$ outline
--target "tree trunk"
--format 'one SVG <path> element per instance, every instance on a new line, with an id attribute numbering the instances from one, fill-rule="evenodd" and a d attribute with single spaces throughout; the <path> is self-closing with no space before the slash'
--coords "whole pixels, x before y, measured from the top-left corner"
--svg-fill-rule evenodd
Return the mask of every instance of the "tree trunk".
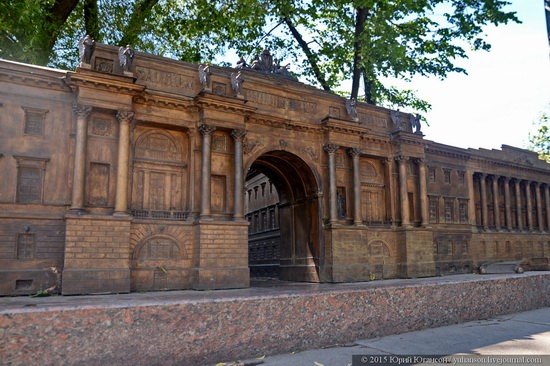
<path id="1" fill-rule="evenodd" d="M 367 9 L 364 7 L 358 7 L 356 10 L 355 33 L 354 38 L 354 57 L 353 62 L 352 85 L 351 98 L 357 100 L 361 77 L 361 70 L 365 68 L 362 65 L 362 60 L 361 53 L 362 49 L 361 40 L 361 36 L 363 32 L 365 27 L 365 23 L 367 15 Z"/>
<path id="2" fill-rule="evenodd" d="M 85 24 L 86 34 L 90 35 L 95 41 L 101 42 L 101 37 L 99 27 L 99 11 L 98 7 L 97 0 L 85 0 L 84 5 L 84 18 Z"/>
<path id="3" fill-rule="evenodd" d="M 364 89 L 365 97 L 365 101 L 370 104 L 375 105 L 377 104 L 376 96 L 375 91 L 375 85 L 374 83 L 367 73 L 364 67 L 360 69 L 363 75 Z"/>
<path id="4" fill-rule="evenodd" d="M 151 12 L 152 8 L 157 4 L 159 0 L 142 0 L 135 5 L 134 10 L 129 20 L 127 25 L 123 31 L 123 35 L 120 41 L 120 46 L 135 45 L 141 32 L 142 25 L 147 17 Z"/>

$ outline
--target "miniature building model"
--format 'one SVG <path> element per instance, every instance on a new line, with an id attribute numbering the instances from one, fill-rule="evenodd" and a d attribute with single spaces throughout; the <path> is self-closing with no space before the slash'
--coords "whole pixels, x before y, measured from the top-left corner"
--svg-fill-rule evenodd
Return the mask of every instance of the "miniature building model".
<path id="1" fill-rule="evenodd" d="M 503 145 L 502 150 L 460 149 L 424 139 L 417 120 L 408 114 L 351 101 L 294 81 L 286 73 L 254 67 L 222 68 L 193 65 L 124 49 L 100 44 L 73 73 L 0 60 L 0 295 L 25 294 L 46 290 L 74 294 L 180 289 L 216 289 L 249 287 L 251 274 L 293 281 L 328 282 L 364 281 L 369 279 L 404 278 L 471 272 L 483 262 L 550 256 L 550 166 L 528 151 Z"/>

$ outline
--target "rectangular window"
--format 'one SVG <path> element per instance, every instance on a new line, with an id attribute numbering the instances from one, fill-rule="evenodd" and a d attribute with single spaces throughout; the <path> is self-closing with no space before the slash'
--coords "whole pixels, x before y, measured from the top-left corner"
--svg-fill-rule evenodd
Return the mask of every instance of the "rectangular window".
<path id="1" fill-rule="evenodd" d="M 449 200 L 445 200 L 444 206 L 445 216 L 445 222 L 448 223 L 452 223 L 453 221 L 453 201 Z"/>
<path id="2" fill-rule="evenodd" d="M 430 197 L 429 200 L 429 221 L 432 223 L 437 223 L 438 221 L 438 198 L 436 197 Z"/>
<path id="3" fill-rule="evenodd" d="M 436 180 L 436 173 L 435 168 L 429 168 L 428 172 L 428 176 L 429 182 L 435 182 Z"/>
<path id="4" fill-rule="evenodd" d="M 465 172 L 463 171 L 458 171 L 458 183 L 459 185 L 463 185 L 465 182 Z"/>
<path id="5" fill-rule="evenodd" d="M 14 156 L 17 162 L 17 174 L 16 203 L 38 204 L 43 202 L 43 188 L 45 167 L 49 159 L 26 157 L 18 156 Z"/>
<path id="6" fill-rule="evenodd" d="M 43 178 L 41 169 L 32 167 L 20 167 L 18 171 L 18 180 L 17 203 L 41 203 L 42 193 L 42 184 Z"/>
<path id="7" fill-rule="evenodd" d="M 25 135 L 44 135 L 44 124 L 46 113 L 49 111 L 37 109 L 25 107 L 23 107 L 25 114 L 24 127 L 24 131 L 23 131 Z"/>
<path id="8" fill-rule="evenodd" d="M 449 170 L 444 170 L 444 183 L 446 184 L 450 184 L 451 182 L 451 171 Z"/>
<path id="9" fill-rule="evenodd" d="M 22 233 L 17 235 L 17 259 L 33 259 L 35 256 L 35 233 Z"/>
<path id="10" fill-rule="evenodd" d="M 459 219 L 460 223 L 468 223 L 468 202 L 466 201 L 460 201 L 459 204 Z"/>

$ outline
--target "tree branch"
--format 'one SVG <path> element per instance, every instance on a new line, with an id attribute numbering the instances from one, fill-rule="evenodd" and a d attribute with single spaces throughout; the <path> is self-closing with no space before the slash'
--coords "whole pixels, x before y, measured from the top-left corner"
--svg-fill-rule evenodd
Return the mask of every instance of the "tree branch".
<path id="1" fill-rule="evenodd" d="M 152 8 L 160 1 L 158 0 L 143 0 L 136 4 L 133 12 L 127 25 L 124 29 L 122 33 L 123 35 L 120 41 L 120 46 L 130 45 L 134 45 L 137 43 L 138 37 L 142 28 L 144 21 L 151 12 Z"/>
<path id="2" fill-rule="evenodd" d="M 331 88 L 326 80 L 324 75 L 320 69 L 318 64 L 316 55 L 312 52 L 307 43 L 289 19 L 288 17 L 284 17 L 283 20 L 288 27 L 295 40 L 296 40 L 305 54 L 313 70 L 315 76 L 317 80 L 321 85 L 324 90 L 331 91 Z"/>

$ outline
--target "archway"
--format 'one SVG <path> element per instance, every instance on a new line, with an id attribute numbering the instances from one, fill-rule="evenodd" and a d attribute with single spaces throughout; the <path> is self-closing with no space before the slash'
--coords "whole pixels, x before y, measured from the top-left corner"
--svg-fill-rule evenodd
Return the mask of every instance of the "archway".
<path id="1" fill-rule="evenodd" d="M 266 244 L 266 248 L 259 248 L 261 254 L 256 256 L 254 252 L 258 247 L 252 248 L 249 240 L 251 276 L 266 274 L 276 275 L 281 280 L 313 282 L 320 282 L 319 270 L 323 263 L 323 252 L 320 227 L 321 219 L 317 179 L 309 166 L 300 157 L 285 151 L 271 151 L 261 155 L 251 165 L 247 174 L 247 217 L 251 223 L 250 235 L 255 235 L 254 245 Z M 253 206 L 254 210 L 248 210 Z M 279 200 L 274 200 L 274 196 Z"/>

